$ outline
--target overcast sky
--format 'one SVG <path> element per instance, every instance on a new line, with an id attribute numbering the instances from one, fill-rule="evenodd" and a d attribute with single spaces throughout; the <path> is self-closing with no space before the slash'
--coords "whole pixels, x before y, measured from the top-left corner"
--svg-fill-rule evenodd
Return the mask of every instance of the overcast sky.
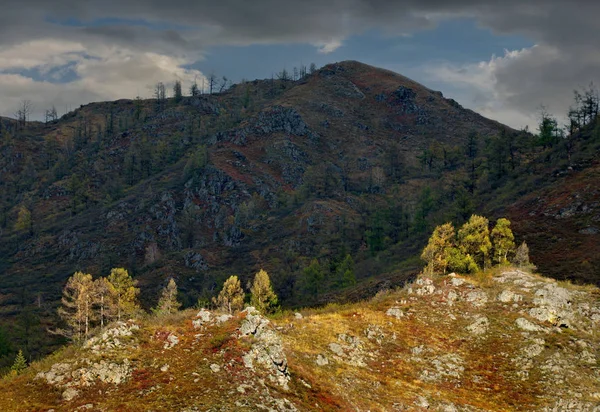
<path id="1" fill-rule="evenodd" d="M 212 72 L 237 82 L 242 79 L 267 78 L 274 72 L 313 62 L 320 66 L 332 62 L 352 59 L 396 71 L 454 98 L 465 106 L 516 128 L 529 124 L 533 129 L 542 104 L 557 116 L 563 116 L 572 100 L 573 89 L 600 82 L 600 3 L 587 0 L 531 0 L 526 3 L 521 0 L 389 0 L 219 0 L 169 0 L 3 0 L 0 15 L 0 115 L 12 116 L 22 99 L 33 102 L 36 118 L 54 104 L 61 115 L 68 109 L 94 101 L 151 96 L 152 85 L 159 81 L 169 83 L 179 78 L 186 86 Z"/>

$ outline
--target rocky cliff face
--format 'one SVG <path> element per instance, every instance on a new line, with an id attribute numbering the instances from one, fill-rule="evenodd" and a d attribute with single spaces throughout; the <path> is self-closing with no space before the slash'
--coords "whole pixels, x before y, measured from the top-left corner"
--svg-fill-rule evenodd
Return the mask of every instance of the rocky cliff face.
<path id="1" fill-rule="evenodd" d="M 296 411 L 320 410 L 475 411 L 600 411 L 600 291 L 593 287 L 578 287 L 510 268 L 476 279 L 454 275 L 434 278 L 422 275 L 401 290 L 382 292 L 371 300 L 350 305 L 304 310 L 268 319 L 251 308 L 233 316 L 201 309 L 197 314 L 187 310 L 170 319 L 116 323 L 84 343 L 78 351 L 70 349 L 31 366 L 22 376 L 2 380 L 1 410 L 170 410 L 174 411 L 245 410 Z"/>

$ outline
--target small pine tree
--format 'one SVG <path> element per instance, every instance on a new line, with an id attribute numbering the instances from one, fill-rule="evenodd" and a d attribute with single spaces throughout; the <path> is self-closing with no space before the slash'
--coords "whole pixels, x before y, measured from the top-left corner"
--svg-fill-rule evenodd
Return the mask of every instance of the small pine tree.
<path id="1" fill-rule="evenodd" d="M 356 284 L 356 278 L 354 270 L 354 262 L 351 256 L 347 254 L 344 259 L 336 269 L 337 281 L 338 285 L 342 287 L 351 286 Z"/>
<path id="2" fill-rule="evenodd" d="M 176 283 L 173 278 L 170 278 L 168 283 L 166 287 L 162 291 L 161 296 L 155 309 L 153 309 L 154 313 L 160 315 L 164 315 L 173 313 L 177 312 L 181 305 L 181 304 L 177 299 L 177 287 Z"/>
<path id="3" fill-rule="evenodd" d="M 493 244 L 494 254 L 493 258 L 495 263 L 503 264 L 508 262 L 508 256 L 513 254 L 515 250 L 514 236 L 510 228 L 510 221 L 505 218 L 499 218 L 491 233 L 492 242 Z"/>
<path id="4" fill-rule="evenodd" d="M 182 88 L 181 81 L 177 80 L 176 80 L 174 84 L 173 90 L 174 100 L 177 103 L 181 101 L 182 99 Z"/>
<path id="5" fill-rule="evenodd" d="M 240 281 L 237 276 L 230 276 L 224 283 L 222 289 L 217 298 L 213 298 L 213 303 L 223 310 L 227 310 L 230 314 L 243 308 L 244 300 L 244 293 Z"/>
<path id="6" fill-rule="evenodd" d="M 324 274 L 320 264 L 317 259 L 313 259 L 310 264 L 310 265 L 304 268 L 303 272 L 304 278 L 303 276 L 304 289 L 310 294 L 314 296 L 318 295 L 321 289 L 324 278 Z"/>
<path id="7" fill-rule="evenodd" d="M 250 289 L 251 295 L 251 299 L 250 304 L 263 313 L 267 313 L 271 311 L 276 307 L 278 299 L 272 288 L 269 276 L 267 272 L 262 269 L 255 274 L 253 283 Z"/>
<path id="8" fill-rule="evenodd" d="M 27 362 L 21 350 L 20 349 L 11 368 L 11 372 L 14 374 L 19 374 L 28 367 Z"/>

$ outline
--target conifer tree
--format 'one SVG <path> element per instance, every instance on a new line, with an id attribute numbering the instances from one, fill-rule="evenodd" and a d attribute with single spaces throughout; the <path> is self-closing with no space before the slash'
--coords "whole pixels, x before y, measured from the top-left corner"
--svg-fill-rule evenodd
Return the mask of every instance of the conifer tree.
<path id="1" fill-rule="evenodd" d="M 343 287 L 350 286 L 356 284 L 356 279 L 354 269 L 354 262 L 351 256 L 347 254 L 344 259 L 336 269 L 337 278 L 337 282 L 339 286 Z"/>
<path id="2" fill-rule="evenodd" d="M 269 276 L 267 272 L 262 269 L 255 274 L 253 283 L 250 289 L 251 295 L 251 306 L 254 306 L 258 310 L 263 313 L 272 311 L 277 304 L 278 299 L 272 288 Z"/>
<path id="3" fill-rule="evenodd" d="M 11 368 L 11 372 L 14 374 L 19 374 L 28 367 L 27 362 L 21 350 L 20 349 Z"/>
<path id="4" fill-rule="evenodd" d="M 213 298 L 213 303 L 223 310 L 227 310 L 230 314 L 243 308 L 244 300 L 244 293 L 239 280 L 237 276 L 230 276 L 224 283 L 223 287 L 217 298 Z"/>
<path id="5" fill-rule="evenodd" d="M 473 214 L 468 221 L 459 229 L 457 237 L 460 250 L 465 255 L 470 255 L 473 259 L 478 268 L 484 268 L 489 266 L 489 257 L 492 246 L 489 235 L 489 222 L 487 218 Z"/>
<path id="6" fill-rule="evenodd" d="M 303 272 L 304 278 L 304 286 L 307 292 L 314 296 L 317 296 L 322 286 L 322 283 L 324 279 L 324 274 L 320 264 L 317 259 L 313 259 L 308 267 L 304 268 Z"/>
<path id="7" fill-rule="evenodd" d="M 91 275 L 77 272 L 69 278 L 63 290 L 62 305 L 58 310 L 59 315 L 67 324 L 70 329 L 64 334 L 80 341 L 83 337 L 87 338 L 90 328 L 93 316 L 93 283 Z"/>
<path id="8" fill-rule="evenodd" d="M 491 233 L 491 235 L 494 251 L 494 262 L 500 264 L 507 263 L 509 254 L 512 255 L 515 251 L 514 236 L 510 227 L 510 221 L 504 217 L 497 220 L 496 224 Z"/>
<path id="9" fill-rule="evenodd" d="M 107 279 L 114 290 L 114 294 L 116 302 L 116 312 L 117 320 L 121 320 L 122 317 L 134 315 L 140 308 L 136 298 L 139 294 L 139 288 L 136 287 L 137 282 L 133 280 L 126 269 L 122 268 L 113 268 Z"/>
<path id="10" fill-rule="evenodd" d="M 528 268 L 535 269 L 535 266 L 531 264 L 529 256 L 529 250 L 528 246 L 524 240 L 521 245 L 517 249 L 515 254 L 514 263 L 518 265 L 521 268 Z"/>
<path id="11" fill-rule="evenodd" d="M 170 277 L 168 284 L 163 289 L 156 308 L 154 310 L 155 314 L 164 315 L 169 314 L 177 312 L 181 305 L 181 303 L 177 300 L 177 296 L 178 292 L 176 283 L 174 279 Z"/>
<path id="12" fill-rule="evenodd" d="M 430 273 L 441 273 L 445 274 L 449 264 L 451 251 L 454 246 L 455 238 L 455 230 L 452 223 L 446 223 L 435 228 L 432 235 L 429 239 L 427 246 L 423 250 L 421 257 L 427 264 L 427 268 Z"/>

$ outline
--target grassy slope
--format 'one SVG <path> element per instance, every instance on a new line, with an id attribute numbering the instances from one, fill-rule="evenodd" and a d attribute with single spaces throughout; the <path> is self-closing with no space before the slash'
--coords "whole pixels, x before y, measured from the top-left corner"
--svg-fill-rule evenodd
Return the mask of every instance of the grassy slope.
<path id="1" fill-rule="evenodd" d="M 127 357 L 135 367 L 132 376 L 120 386 L 98 384 L 82 389 L 79 397 L 69 402 L 61 401 L 61 391 L 32 378 L 40 371 L 47 371 L 55 362 L 90 357 L 89 352 L 68 348 L 44 361 L 35 363 L 21 376 L 4 378 L 0 384 L 0 409 L 15 411 L 48 410 L 72 410 L 81 405 L 91 404 L 91 410 L 260 410 L 262 406 L 285 411 L 292 403 L 299 410 L 423 410 L 427 404 L 436 411 L 453 406 L 460 410 L 531 411 L 562 402 L 580 402 L 574 407 L 587 408 L 600 404 L 598 365 L 600 342 L 597 325 L 577 312 L 580 308 L 593 308 L 600 319 L 600 291 L 593 287 L 577 286 L 507 269 L 475 278 L 448 277 L 438 278 L 421 277 L 409 287 L 379 294 L 369 301 L 302 310 L 303 318 L 287 313 L 274 317 L 271 321 L 283 340 L 291 378 L 289 391 L 269 381 L 264 370 L 249 371 L 240 359 L 252 346 L 255 338 L 231 338 L 244 316 L 238 316 L 222 325 L 196 329 L 192 327 L 193 312 L 184 311 L 169 319 L 144 321 L 134 336 L 132 349 L 99 355 L 108 360 Z M 573 298 L 569 305 L 575 314 L 569 329 L 554 328 L 550 322 L 540 322 L 525 313 L 536 306 L 534 292 L 546 287 L 563 289 Z M 486 331 L 479 336 L 468 329 L 482 315 L 490 322 Z M 543 331 L 525 332 L 514 325 L 517 318 L 525 318 Z M 511 291 L 521 296 L 521 300 L 502 302 L 497 297 L 504 291 Z M 171 332 L 179 337 L 179 344 L 172 349 L 164 349 L 165 339 Z M 385 315 L 389 308 L 399 308 L 400 317 Z M 329 364 L 320 366 L 315 362 L 319 356 L 326 357 Z M 529 359 L 524 355 L 529 347 L 539 347 Z M 551 371 L 543 368 L 559 361 L 560 369 Z M 209 367 L 213 362 L 222 366 L 216 374 Z M 591 363 L 584 353 L 590 354 L 596 363 Z M 167 371 L 159 370 L 165 364 L 170 365 Z"/>

